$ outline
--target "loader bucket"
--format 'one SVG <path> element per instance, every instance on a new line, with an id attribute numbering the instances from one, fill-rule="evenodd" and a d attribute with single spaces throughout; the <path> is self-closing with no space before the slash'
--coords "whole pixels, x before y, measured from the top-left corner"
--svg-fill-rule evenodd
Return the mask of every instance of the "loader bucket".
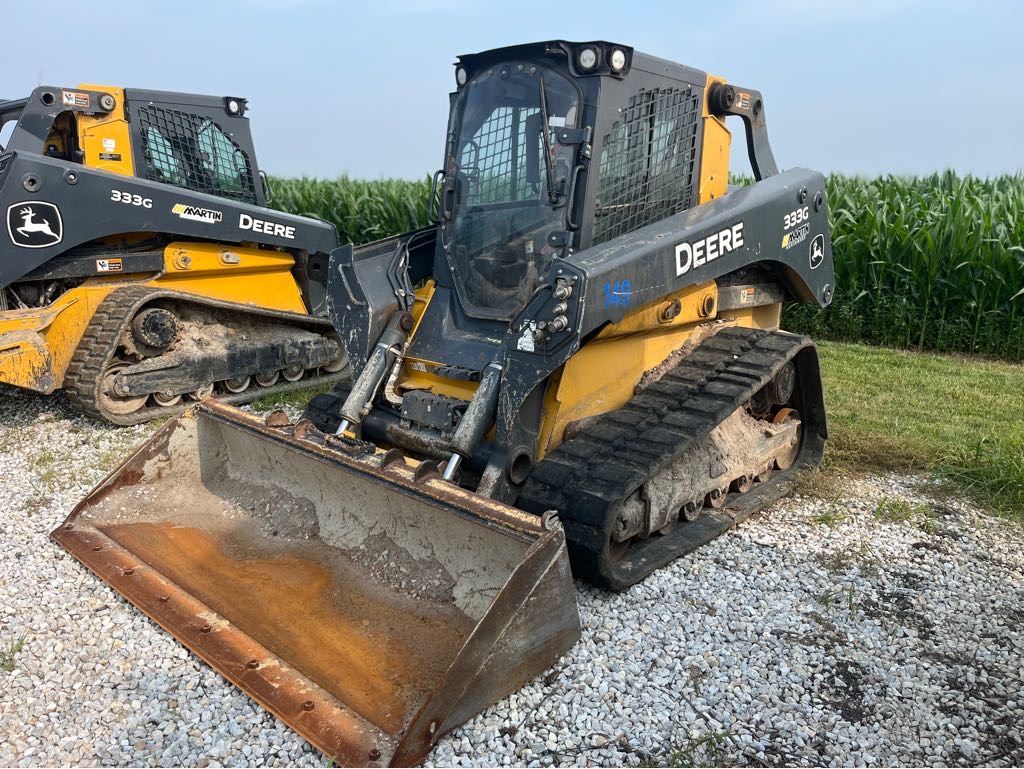
<path id="1" fill-rule="evenodd" d="M 563 533 L 556 520 L 538 518 L 461 489 L 441 479 L 433 465 L 412 466 L 396 451 L 382 453 L 362 442 L 325 436 L 306 422 L 290 426 L 282 418 L 261 420 L 227 406 L 210 402 L 171 420 L 80 503 L 51 537 L 233 683 L 296 730 L 339 765 L 411 765 L 424 757 L 440 736 L 518 688 L 553 664 L 579 638 L 579 621 Z"/>

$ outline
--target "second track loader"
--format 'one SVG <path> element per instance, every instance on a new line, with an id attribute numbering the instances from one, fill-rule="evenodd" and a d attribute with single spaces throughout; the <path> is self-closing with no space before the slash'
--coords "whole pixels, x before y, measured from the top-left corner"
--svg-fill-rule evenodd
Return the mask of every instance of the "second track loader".
<path id="1" fill-rule="evenodd" d="M 79 505 L 53 537 L 176 636 L 339 762 L 404 764 L 419 761 L 442 734 L 556 661 L 579 633 L 570 573 L 618 591 L 718 535 L 789 490 L 796 471 L 819 463 L 827 435 L 817 354 L 809 338 L 779 330 L 783 301 L 830 304 L 835 283 L 823 176 L 809 170 L 778 171 L 769 146 L 761 93 L 609 42 L 553 41 L 494 50 L 458 59 L 442 170 L 435 175 L 434 226 L 362 247 L 342 247 L 331 253 L 327 305 L 354 372 L 352 382 L 314 399 L 297 425 L 278 413 L 261 422 L 226 406 L 200 406 L 173 421 Z M 730 115 L 742 120 L 754 179 L 747 187 L 729 188 Z"/>
<path id="2" fill-rule="evenodd" d="M 85 414 L 117 424 L 132 424 L 181 412 L 190 403 L 213 395 L 237 403 L 275 392 L 337 381 L 346 376 L 343 350 L 325 314 L 325 288 L 328 257 L 338 240 L 333 224 L 267 209 L 267 185 L 257 166 L 244 99 L 88 85 L 73 87 L 39 86 L 25 99 L 0 101 L 0 217 L 0 382 L 48 394 L 61 388 Z"/>

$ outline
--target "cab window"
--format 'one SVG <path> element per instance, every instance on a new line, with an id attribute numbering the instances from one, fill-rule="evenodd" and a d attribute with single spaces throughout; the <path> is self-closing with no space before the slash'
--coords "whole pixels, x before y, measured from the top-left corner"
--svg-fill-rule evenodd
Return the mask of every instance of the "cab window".
<path id="1" fill-rule="evenodd" d="M 244 153 L 234 145 L 230 138 L 219 129 L 212 121 L 208 121 L 198 133 L 198 142 L 205 169 L 216 178 L 217 185 L 222 191 L 241 192 L 246 186 L 246 179 L 251 177 L 248 161 Z"/>

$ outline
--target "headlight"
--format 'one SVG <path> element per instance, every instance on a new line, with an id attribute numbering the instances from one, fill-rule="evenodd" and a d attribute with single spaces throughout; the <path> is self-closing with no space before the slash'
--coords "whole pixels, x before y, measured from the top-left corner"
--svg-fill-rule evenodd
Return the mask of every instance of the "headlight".
<path id="1" fill-rule="evenodd" d="M 612 70 L 616 72 L 620 72 L 625 68 L 626 62 L 626 54 L 620 49 L 613 49 L 613 50 L 609 58 L 609 62 Z"/>
<path id="2" fill-rule="evenodd" d="M 597 63 L 597 53 L 595 49 L 590 47 L 586 47 L 581 50 L 578 55 L 578 61 L 579 65 L 582 69 L 587 70 L 594 68 Z"/>
<path id="3" fill-rule="evenodd" d="M 464 86 L 468 79 L 468 75 L 467 70 L 463 67 L 458 67 L 456 73 L 456 79 L 459 86 Z"/>

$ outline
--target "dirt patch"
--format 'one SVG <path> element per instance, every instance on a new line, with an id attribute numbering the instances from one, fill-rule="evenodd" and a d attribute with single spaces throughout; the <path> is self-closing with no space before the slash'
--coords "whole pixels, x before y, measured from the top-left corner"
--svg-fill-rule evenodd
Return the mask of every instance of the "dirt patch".
<path id="1" fill-rule="evenodd" d="M 827 684 L 826 691 L 830 705 L 847 721 L 853 723 L 861 723 L 871 711 L 864 703 L 864 690 L 863 681 L 865 674 L 863 667 L 855 661 L 838 659 L 835 662 L 835 678 Z"/>
<path id="2" fill-rule="evenodd" d="M 697 346 L 707 339 L 730 325 L 722 321 L 712 321 L 697 327 L 686 340 L 682 346 L 673 352 L 660 364 L 644 373 L 635 388 L 635 393 L 638 394 L 676 367 L 681 361 L 688 357 Z"/>
<path id="3" fill-rule="evenodd" d="M 913 599 L 922 580 L 911 573 L 902 573 L 896 577 L 904 584 L 910 585 L 909 589 L 904 587 L 879 592 L 877 599 L 869 598 L 864 600 L 861 607 L 866 616 L 878 620 L 882 626 L 891 629 L 894 624 L 911 629 L 923 640 L 929 640 L 935 636 L 935 623 L 916 607 Z"/>
<path id="4" fill-rule="evenodd" d="M 233 517 L 244 516 L 256 524 L 260 535 L 273 538 L 277 537 L 287 540 L 309 540 L 319 536 L 319 524 L 315 507 L 311 500 L 297 497 L 277 487 L 267 487 L 222 476 L 210 484 L 210 489 L 221 498 L 222 510 Z"/>
<path id="5" fill-rule="evenodd" d="M 449 602 L 452 598 L 456 580 L 436 559 L 415 559 L 405 550 L 396 546 L 383 532 L 367 538 L 361 547 L 343 551 L 347 557 L 367 572 L 377 581 L 395 591 L 416 599 L 439 603 Z"/>

